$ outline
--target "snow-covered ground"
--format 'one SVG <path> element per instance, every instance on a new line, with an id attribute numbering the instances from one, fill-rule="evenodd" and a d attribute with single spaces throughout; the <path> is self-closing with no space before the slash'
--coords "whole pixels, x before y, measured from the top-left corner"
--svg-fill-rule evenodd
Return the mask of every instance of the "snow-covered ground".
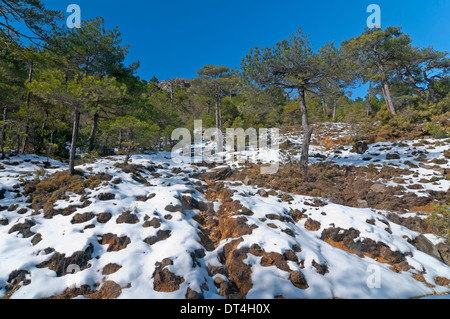
<path id="1" fill-rule="evenodd" d="M 121 178 L 119 183 L 106 182 L 87 192 L 85 199 L 73 193 L 55 203 L 54 209 L 63 209 L 71 205 L 80 205 L 87 199 L 91 204 L 67 216 L 57 215 L 50 219 L 30 208 L 23 193 L 23 182 L 35 178 L 46 158 L 30 155 L 13 156 L 0 162 L 0 189 L 6 190 L 0 200 L 1 207 L 0 218 L 7 220 L 7 225 L 0 225 L 0 297 L 6 295 L 9 277 L 14 270 L 25 270 L 28 282 L 22 284 L 10 298 L 41 298 L 59 295 L 67 288 L 88 285 L 93 288 L 107 281 L 113 281 L 122 288 L 119 298 L 185 298 L 188 289 L 202 294 L 206 298 L 225 298 L 219 294 L 217 282 L 230 280 L 225 274 L 211 274 L 210 267 L 225 267 L 221 262 L 224 247 L 238 238 L 224 238 L 214 249 L 206 250 L 199 235 L 200 225 L 197 218 L 201 210 L 192 208 L 168 209 L 182 204 L 181 199 L 186 196 L 207 204 L 203 191 L 207 185 L 198 175 L 211 170 L 194 164 L 174 162 L 170 153 L 163 152 L 158 154 L 133 155 L 130 163 L 156 169 L 141 169 L 138 174 L 148 183 L 143 183 L 113 164 L 122 162 L 123 156 L 114 156 L 76 167 L 87 175 L 107 172 L 113 179 Z M 294 251 L 295 257 L 285 261 L 289 269 L 273 265 L 262 264 L 262 258 L 248 252 L 242 262 L 251 268 L 251 289 L 246 293 L 247 298 L 273 298 L 279 296 L 287 298 L 406 298 L 449 292 L 449 288 L 435 284 L 435 277 L 450 278 L 450 267 L 435 258 L 420 251 L 409 242 L 420 234 L 387 220 L 383 211 L 366 208 L 355 208 L 334 204 L 324 199 L 321 205 L 312 205 L 316 198 L 280 192 L 262 197 L 258 187 L 225 180 L 224 186 L 233 193 L 232 198 L 253 213 L 245 215 L 247 225 L 252 228 L 251 233 L 240 236 L 242 240 L 235 249 L 249 248 L 256 243 L 265 253 L 285 254 Z M 421 164 L 420 154 L 431 160 L 444 160 L 443 152 L 450 149 L 448 140 L 428 140 L 422 146 L 415 141 L 405 141 L 401 143 L 377 143 L 371 145 L 364 156 L 350 152 L 351 147 L 345 146 L 339 151 L 313 146 L 310 154 L 320 154 L 338 165 L 365 166 L 369 164 L 380 165 L 393 165 L 411 170 L 415 173 L 405 177 L 406 183 L 423 185 L 424 189 L 416 190 L 418 195 L 425 196 L 428 190 L 449 191 L 450 180 L 442 178 L 435 169 Z M 330 228 L 353 229 L 360 233 L 355 242 L 366 239 L 385 244 L 394 252 L 401 252 L 411 269 L 396 272 L 391 269 L 391 264 L 336 247 L 321 238 L 323 231 Z M 49 260 L 55 253 L 64 254 L 66 258 L 86 249 L 93 247 L 88 269 L 58 277 L 56 272 L 46 267 L 40 268 L 36 266 Z M 154 275 L 162 261 L 167 258 L 172 261 L 163 268 L 182 279 L 175 291 L 165 292 L 155 290 Z M 108 251 L 108 245 L 102 245 L 99 240 L 105 233 L 129 238 L 126 247 L 117 251 Z M 30 231 L 41 236 L 41 241 L 32 243 L 34 235 L 26 238 L 19 232 L 10 232 L 11 228 L 28 220 L 34 221 Z M 103 224 L 96 217 L 80 224 L 72 224 L 74 214 L 111 213 L 111 219 Z M 301 289 L 294 285 L 290 277 L 293 272 L 301 272 L 309 287 Z M 45 177 L 67 168 L 65 164 L 51 159 L 50 168 L 44 169 Z M 116 223 L 125 210 L 138 217 L 136 224 Z M 277 157 L 257 150 L 256 158 L 263 162 L 272 161 Z M 106 275 L 101 272 L 109 263 L 122 266 L 116 272 Z M 294 144 L 301 145 L 301 134 L 282 136 Z M 307 217 L 294 222 L 291 217 L 291 211 L 300 211 Z M 161 232 L 169 235 L 151 245 L 144 240 L 159 236 Z M 294 159 L 296 154 L 278 153 L 282 162 Z M 145 223 L 153 219 L 160 221 L 158 227 L 144 227 Z M 315 220 L 317 227 L 311 230 L 304 226 L 310 220 Z M 223 202 L 217 199 L 212 205 L 217 213 Z M 444 239 L 434 235 L 426 235 L 436 244 Z M 113 199 L 99 200 L 100 194 L 114 194 Z M 440 177 L 435 182 L 423 184 L 420 180 Z M 386 154 L 399 154 L 394 159 L 386 160 Z M 327 272 L 319 273 L 317 265 L 325 266 Z M 450 169 L 450 161 L 446 161 L 440 168 Z M 291 195 L 291 200 L 281 200 L 283 195 Z M 193 257 L 195 251 L 204 251 L 199 256 Z M 416 275 L 421 276 L 425 282 L 417 280 Z M 322 160 L 312 156 L 312 162 Z M 234 165 L 235 170 L 243 165 Z"/>

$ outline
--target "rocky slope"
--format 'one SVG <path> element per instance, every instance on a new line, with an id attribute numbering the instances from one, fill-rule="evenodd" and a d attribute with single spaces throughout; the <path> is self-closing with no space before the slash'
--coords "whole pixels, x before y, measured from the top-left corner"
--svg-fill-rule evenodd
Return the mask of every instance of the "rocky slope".
<path id="1" fill-rule="evenodd" d="M 244 165 L 193 165 L 174 162 L 169 153 L 134 155 L 129 165 L 122 165 L 120 155 L 77 166 L 78 175 L 68 177 L 64 163 L 35 156 L 11 156 L 0 163 L 0 297 L 10 298 L 406 298 L 448 293 L 450 289 L 450 263 L 448 245 L 424 219 L 422 213 L 434 202 L 448 202 L 450 181 L 449 140 L 431 140 L 372 143 L 362 155 L 343 143 L 349 132 L 340 124 L 324 129 L 317 128 L 311 152 L 312 160 L 310 178 L 303 182 L 296 175 L 295 162 L 302 135 L 292 131 L 283 135 L 284 144 L 279 154 L 283 164 L 276 175 L 259 175 L 260 163 Z M 256 156 L 262 162 L 269 157 L 260 152 Z"/>

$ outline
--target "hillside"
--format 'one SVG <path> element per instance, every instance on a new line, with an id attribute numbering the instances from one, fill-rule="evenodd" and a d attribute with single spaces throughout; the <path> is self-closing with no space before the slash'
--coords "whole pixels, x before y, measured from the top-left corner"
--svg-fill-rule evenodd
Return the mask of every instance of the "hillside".
<path id="1" fill-rule="evenodd" d="M 282 164 L 276 175 L 259 175 L 260 163 L 270 158 L 266 153 L 256 154 L 259 162 L 242 165 L 208 165 L 174 163 L 169 152 L 132 155 L 128 165 L 123 165 L 123 156 L 106 157 L 77 165 L 75 176 L 68 176 L 68 164 L 34 155 L 11 155 L 0 162 L 0 298 L 340 298 L 409 298 L 450 293 L 450 248 L 448 236 L 448 211 L 443 204 L 449 202 L 450 138 L 371 143 L 363 154 L 356 153 L 349 142 L 350 130 L 343 124 L 316 125 L 311 147 L 310 178 L 304 182 L 295 177 L 302 136 L 297 130 L 283 132 L 280 153 Z"/>

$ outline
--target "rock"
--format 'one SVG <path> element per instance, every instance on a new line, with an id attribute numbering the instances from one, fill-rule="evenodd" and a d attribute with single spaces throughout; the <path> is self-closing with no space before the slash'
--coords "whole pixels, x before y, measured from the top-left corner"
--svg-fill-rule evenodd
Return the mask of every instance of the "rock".
<path id="1" fill-rule="evenodd" d="M 145 221 L 143 225 L 144 228 L 152 227 L 156 229 L 160 227 L 161 225 L 161 219 L 156 217 L 149 221 Z"/>
<path id="2" fill-rule="evenodd" d="M 18 204 L 13 204 L 9 206 L 7 210 L 11 212 L 11 211 L 15 211 L 19 206 Z"/>
<path id="3" fill-rule="evenodd" d="M 116 185 L 121 183 L 122 181 L 120 177 L 119 177 L 115 178 L 115 179 L 111 181 L 111 183 Z"/>
<path id="4" fill-rule="evenodd" d="M 370 188 L 371 191 L 377 193 L 382 193 L 386 192 L 387 188 L 387 186 L 383 184 L 379 184 L 379 183 L 377 184 L 373 184 Z"/>
<path id="5" fill-rule="evenodd" d="M 87 222 L 95 218 L 95 214 L 91 212 L 86 213 L 81 214 L 79 213 L 75 214 L 71 222 L 73 224 L 79 224 Z"/>
<path id="6" fill-rule="evenodd" d="M 380 262 L 386 262 L 392 265 L 400 263 L 405 260 L 405 256 L 399 251 L 392 251 L 384 242 L 377 242 L 371 239 L 367 238 L 357 241 L 354 240 L 360 236 L 360 232 L 353 228 L 346 230 L 339 228 L 332 227 L 324 230 L 322 233 L 321 239 L 333 246 L 354 254 L 362 258 L 364 256 L 368 256 Z"/>
<path id="7" fill-rule="evenodd" d="M 30 220 L 26 220 L 24 223 L 15 225 L 9 230 L 9 234 L 13 233 L 17 231 L 23 235 L 23 238 L 28 238 L 34 235 L 35 233 L 31 231 L 31 228 L 36 225 L 35 221 Z"/>
<path id="8" fill-rule="evenodd" d="M 119 265 L 114 263 L 109 263 L 104 267 L 102 271 L 102 275 L 109 275 L 115 273 L 123 267 Z"/>
<path id="9" fill-rule="evenodd" d="M 397 154 L 387 154 L 386 156 L 386 160 L 391 160 L 400 159 L 400 156 Z"/>
<path id="10" fill-rule="evenodd" d="M 252 268 L 244 262 L 248 255 L 249 248 L 247 247 L 237 249 L 238 245 L 244 240 L 239 238 L 224 245 L 223 250 L 218 255 L 219 262 L 223 264 L 226 270 L 228 281 L 233 284 L 235 284 L 237 292 L 230 295 L 226 295 L 227 298 L 234 298 L 243 299 L 252 287 Z"/>
<path id="11" fill-rule="evenodd" d="M 136 200 L 139 201 L 143 202 L 147 201 L 147 196 L 145 195 L 138 195 L 137 197 L 136 195 Z"/>
<path id="12" fill-rule="evenodd" d="M 408 263 L 406 260 L 403 261 L 390 267 L 390 271 L 391 270 L 397 273 L 408 271 L 408 270 L 413 269 Z"/>
<path id="13" fill-rule="evenodd" d="M 239 295 L 239 290 L 234 282 L 225 281 L 221 281 L 218 285 L 219 285 L 219 295 L 223 296 L 224 297 L 230 297 Z"/>
<path id="14" fill-rule="evenodd" d="M 131 175 L 131 178 L 135 181 L 141 184 L 146 184 L 147 182 L 148 181 L 144 178 L 138 173 L 135 173 Z"/>
<path id="15" fill-rule="evenodd" d="M 316 269 L 319 274 L 324 276 L 325 274 L 329 273 L 328 266 L 326 265 L 322 265 L 318 264 L 315 260 L 313 260 L 312 265 Z"/>
<path id="16" fill-rule="evenodd" d="M 264 189 L 260 189 L 258 193 L 260 196 L 264 197 L 268 197 L 268 194 Z"/>
<path id="17" fill-rule="evenodd" d="M 290 236 L 294 238 L 296 238 L 295 234 L 294 233 L 291 229 L 287 228 L 288 229 L 283 229 L 282 232 L 283 232 Z"/>
<path id="18" fill-rule="evenodd" d="M 230 176 L 231 176 L 232 172 L 230 165 L 225 167 L 217 168 L 212 170 L 212 171 L 201 174 L 200 177 L 205 180 L 209 185 L 213 184 L 217 181 L 220 180 L 224 180 Z"/>
<path id="19" fill-rule="evenodd" d="M 285 260 L 296 262 L 296 263 L 300 261 L 299 260 L 294 251 L 295 250 L 286 250 L 283 255 Z M 299 247 L 295 245 L 294 245 L 293 249 L 294 249 L 298 251 Z"/>
<path id="20" fill-rule="evenodd" d="M 23 215 L 27 213 L 28 211 L 28 209 L 26 208 L 22 208 L 18 210 L 17 213 L 21 215 Z"/>
<path id="21" fill-rule="evenodd" d="M 115 299 L 119 297 L 121 295 L 122 291 L 121 286 L 116 283 L 113 281 L 107 281 L 101 286 L 100 290 L 86 296 L 87 298 L 94 299 Z"/>
<path id="22" fill-rule="evenodd" d="M 437 277 L 435 278 L 434 279 L 436 284 L 440 286 L 444 286 L 445 287 L 450 288 L 450 279 L 443 277 Z"/>
<path id="23" fill-rule="evenodd" d="M 248 186 L 249 185 L 251 185 L 252 181 L 250 177 L 247 175 L 243 181 L 244 184 Z"/>
<path id="24" fill-rule="evenodd" d="M 131 242 L 130 238 L 126 236 L 120 237 L 114 234 L 109 233 L 104 235 L 103 235 L 99 241 L 100 244 L 103 245 L 109 244 L 109 246 L 107 250 L 107 252 L 116 252 L 126 248 Z"/>
<path id="25" fill-rule="evenodd" d="M 156 262 L 155 265 L 156 268 L 164 268 L 168 266 L 173 265 L 173 261 L 169 258 L 165 258 L 160 262 Z"/>
<path id="26" fill-rule="evenodd" d="M 38 233 L 32 238 L 31 243 L 34 245 L 32 246 L 36 246 L 41 240 L 42 242 L 42 235 L 39 233 Z"/>
<path id="27" fill-rule="evenodd" d="M 207 211 L 208 209 L 207 204 L 203 202 L 197 200 L 191 196 L 186 196 L 185 194 L 182 198 L 181 203 L 182 201 L 182 208 L 186 210 L 194 210 Z"/>
<path id="28" fill-rule="evenodd" d="M 171 231 L 169 230 L 159 230 L 156 236 L 153 236 L 145 239 L 144 242 L 148 244 L 149 245 L 153 245 L 160 241 L 164 240 L 170 237 L 171 235 Z"/>
<path id="29" fill-rule="evenodd" d="M 440 242 L 436 247 L 438 250 L 444 263 L 450 266 L 450 245 L 446 243 Z"/>
<path id="30" fill-rule="evenodd" d="M 71 256 L 66 258 L 65 254 L 61 254 L 56 251 L 49 260 L 36 265 L 37 268 L 48 268 L 56 272 L 57 277 L 65 276 L 68 272 L 68 265 L 76 265 L 80 267 L 80 270 L 83 270 L 91 266 L 88 263 L 92 256 L 94 249 L 93 245 L 89 244 L 88 248 L 84 251 L 80 251 L 76 252 Z"/>
<path id="31" fill-rule="evenodd" d="M 430 227 L 422 218 L 415 216 L 417 217 L 411 217 L 405 218 L 401 217 L 397 214 L 393 213 L 391 213 L 386 216 L 390 221 L 394 223 L 399 224 L 411 230 L 421 233 L 427 233 L 431 232 L 431 228 Z"/>
<path id="32" fill-rule="evenodd" d="M 289 271 L 289 266 L 285 258 L 285 256 L 275 252 L 267 253 L 263 251 L 262 254 L 261 262 L 261 266 L 266 267 L 276 266 L 279 269 L 285 271 Z"/>
<path id="33" fill-rule="evenodd" d="M 153 276 L 153 285 L 155 291 L 164 292 L 172 292 L 176 291 L 180 289 L 180 285 L 185 281 L 182 277 L 176 275 L 169 271 L 168 269 L 161 266 L 155 269 Z"/>
<path id="34" fill-rule="evenodd" d="M 102 224 L 104 224 L 108 222 L 112 217 L 112 214 L 107 212 L 103 213 L 100 213 L 97 217 L 97 221 Z"/>
<path id="35" fill-rule="evenodd" d="M 301 221 L 299 220 L 303 219 L 307 217 L 305 213 L 306 213 L 306 210 L 301 211 L 297 209 L 292 210 L 291 208 L 291 212 L 290 210 L 289 214 L 295 221 L 296 222 Z"/>
<path id="36" fill-rule="evenodd" d="M 189 288 L 188 287 L 185 298 L 191 300 L 195 300 L 204 299 L 204 298 L 203 294 L 193 290 Z"/>
<path id="37" fill-rule="evenodd" d="M 309 288 L 309 284 L 308 286 L 306 279 L 304 277 L 303 273 L 299 271 L 295 271 L 291 272 L 289 279 L 295 287 L 299 288 L 300 289 L 305 289 Z"/>
<path id="38" fill-rule="evenodd" d="M 174 174 L 180 174 L 182 171 L 183 170 L 179 167 L 174 167 L 171 169 L 171 173 Z"/>
<path id="39" fill-rule="evenodd" d="M 4 288 L 5 293 L 3 297 L 0 299 L 9 299 L 15 292 L 21 288 L 22 284 L 25 286 L 30 284 L 31 280 L 26 278 L 26 277 L 31 274 L 27 271 L 25 270 L 15 270 L 10 273 L 10 274 L 8 278 L 8 283 Z"/>
<path id="40" fill-rule="evenodd" d="M 310 231 L 318 231 L 321 227 L 321 223 L 317 221 L 311 219 L 311 218 L 307 218 L 309 219 L 305 222 L 305 228 Z"/>
<path id="41" fill-rule="evenodd" d="M 125 223 L 128 224 L 135 224 L 139 223 L 139 220 L 137 216 L 128 211 L 125 211 L 117 218 L 116 223 L 119 224 Z"/>
<path id="42" fill-rule="evenodd" d="M 352 149 L 352 152 L 354 152 L 358 154 L 364 154 L 369 148 L 366 142 L 362 141 L 357 141 L 354 145 Z"/>
<path id="43" fill-rule="evenodd" d="M 288 202 L 290 205 L 290 202 L 294 200 L 292 196 L 286 193 L 284 193 L 280 196 L 282 197 L 280 198 L 282 202 Z"/>
<path id="44" fill-rule="evenodd" d="M 167 205 L 165 208 L 166 211 L 174 213 L 172 212 L 182 212 L 182 208 L 181 205 L 175 205 L 177 206 L 171 205 Z"/>
<path id="45" fill-rule="evenodd" d="M 357 200 L 357 207 L 360 208 L 369 208 L 369 205 L 367 201 L 365 200 Z"/>
<path id="46" fill-rule="evenodd" d="M 11 285 L 16 285 L 26 280 L 26 276 L 31 274 L 28 271 L 24 270 L 15 270 L 11 272 L 8 278 L 8 283 L 13 284 Z"/>
<path id="47" fill-rule="evenodd" d="M 440 261 L 442 261 L 441 254 L 440 256 L 439 252 L 434 244 L 430 241 L 423 235 L 418 235 L 412 242 L 413 245 L 419 250 L 439 260 Z"/>
<path id="48" fill-rule="evenodd" d="M 58 295 L 53 296 L 44 298 L 42 299 L 51 299 L 56 300 L 54 299 L 61 300 L 68 300 L 73 299 L 80 296 L 84 296 L 88 295 L 92 293 L 91 288 L 89 285 L 82 285 L 78 288 L 73 286 L 65 289 L 64 292 Z"/>
<path id="49" fill-rule="evenodd" d="M 115 194 L 111 193 L 102 193 L 98 195 L 98 199 L 102 201 L 106 201 L 115 199 Z"/>

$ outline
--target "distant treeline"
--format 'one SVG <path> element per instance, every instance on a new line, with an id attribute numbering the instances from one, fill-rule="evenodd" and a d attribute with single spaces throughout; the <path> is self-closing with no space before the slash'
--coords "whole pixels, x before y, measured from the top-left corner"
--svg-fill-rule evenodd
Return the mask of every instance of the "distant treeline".
<path id="1" fill-rule="evenodd" d="M 359 121 L 363 119 L 375 120 L 381 116 L 395 117 L 406 112 L 410 120 L 423 121 L 449 111 L 450 99 L 449 54 L 431 48 L 413 47 L 411 38 L 398 27 L 388 27 L 384 29 L 366 29 L 361 35 L 339 44 L 330 43 L 314 50 L 300 29 L 288 39 L 279 42 L 268 48 L 254 48 L 243 58 L 240 67 L 232 69 L 226 66 L 206 65 L 198 70 L 196 78 L 142 79 L 135 75 L 140 62 L 124 65 L 129 46 L 123 45 L 119 29 L 107 30 L 101 17 L 83 22 L 81 28 L 72 30 L 62 25 L 60 12 L 49 10 L 38 0 L 0 0 L 0 106 L 2 111 L 0 144 L 2 155 L 8 152 L 45 154 L 69 159 L 72 174 L 77 149 L 92 155 L 129 154 L 146 149 L 159 150 L 161 146 L 170 144 L 171 132 L 177 127 L 193 128 L 193 121 L 201 119 L 204 126 L 222 129 L 229 127 L 274 127 L 302 125 L 306 133 L 301 166 L 306 170 L 308 160 L 307 153 L 312 130 L 310 123 L 325 121 Z M 350 91 L 364 84 L 368 87 L 366 98 L 352 99 Z"/>

